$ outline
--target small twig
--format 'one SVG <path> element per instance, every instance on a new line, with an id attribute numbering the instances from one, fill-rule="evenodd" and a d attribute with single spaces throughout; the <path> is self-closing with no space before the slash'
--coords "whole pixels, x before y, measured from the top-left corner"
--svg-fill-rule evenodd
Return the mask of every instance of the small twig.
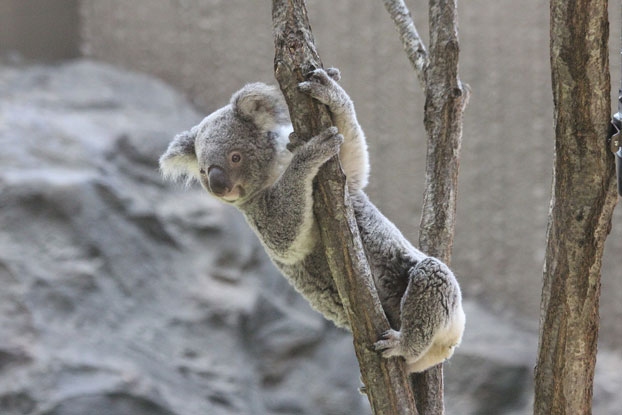
<path id="1" fill-rule="evenodd" d="M 428 53 L 424 44 L 418 33 L 411 15 L 404 1 L 405 0 L 383 0 L 386 9 L 390 15 L 399 33 L 402 44 L 407 56 L 416 72 L 421 87 L 425 90 L 426 86 L 426 72 L 429 62 L 429 58 Z"/>

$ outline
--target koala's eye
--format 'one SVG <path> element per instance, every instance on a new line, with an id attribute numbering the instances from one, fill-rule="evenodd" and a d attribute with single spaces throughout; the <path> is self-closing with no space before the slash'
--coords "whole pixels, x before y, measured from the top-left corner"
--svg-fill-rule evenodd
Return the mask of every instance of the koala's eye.
<path id="1" fill-rule="evenodd" d="M 240 153 L 236 152 L 235 152 L 231 154 L 230 158 L 232 163 L 238 163 L 241 161 L 242 157 Z"/>
<path id="2" fill-rule="evenodd" d="M 201 167 L 199 171 L 201 175 L 205 175 L 206 172 L 205 169 L 202 168 Z"/>

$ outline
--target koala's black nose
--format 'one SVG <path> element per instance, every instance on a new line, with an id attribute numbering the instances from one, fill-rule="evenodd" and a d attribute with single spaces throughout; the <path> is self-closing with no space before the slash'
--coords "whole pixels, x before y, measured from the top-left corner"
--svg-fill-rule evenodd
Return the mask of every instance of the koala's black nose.
<path id="1" fill-rule="evenodd" d="M 208 176 L 209 188 L 215 195 L 219 196 L 223 195 L 227 193 L 231 190 L 231 187 L 227 173 L 221 168 L 217 166 L 211 166 L 208 171 Z"/>

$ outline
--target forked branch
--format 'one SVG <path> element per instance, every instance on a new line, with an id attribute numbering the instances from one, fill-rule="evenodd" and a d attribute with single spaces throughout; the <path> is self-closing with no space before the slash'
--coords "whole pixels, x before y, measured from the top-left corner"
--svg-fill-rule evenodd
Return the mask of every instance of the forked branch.
<path id="1" fill-rule="evenodd" d="M 426 180 L 420 227 L 419 245 L 422 251 L 449 264 L 454 234 L 459 157 L 462 134 L 462 117 L 469 95 L 469 88 L 461 83 L 458 74 L 458 60 L 459 52 L 457 14 L 457 0 L 429 0 L 430 50 L 426 51 L 403 0 L 382 0 L 396 25 L 406 52 L 415 69 L 419 82 L 423 85 L 426 97 L 424 122 L 427 133 Z M 442 364 L 421 374 L 413 375 L 413 390 L 419 411 L 427 415 L 440 415 L 444 414 Z"/>

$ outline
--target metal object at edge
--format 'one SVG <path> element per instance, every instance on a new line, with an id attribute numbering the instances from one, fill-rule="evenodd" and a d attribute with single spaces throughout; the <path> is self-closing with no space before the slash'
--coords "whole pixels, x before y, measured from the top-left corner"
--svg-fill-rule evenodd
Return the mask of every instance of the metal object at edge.
<path id="1" fill-rule="evenodd" d="M 620 97 L 618 103 L 618 112 L 613 115 L 611 125 L 612 127 L 609 142 L 610 149 L 614 155 L 615 159 L 616 169 L 617 187 L 618 195 L 622 197 L 622 90 L 620 90 Z"/>

